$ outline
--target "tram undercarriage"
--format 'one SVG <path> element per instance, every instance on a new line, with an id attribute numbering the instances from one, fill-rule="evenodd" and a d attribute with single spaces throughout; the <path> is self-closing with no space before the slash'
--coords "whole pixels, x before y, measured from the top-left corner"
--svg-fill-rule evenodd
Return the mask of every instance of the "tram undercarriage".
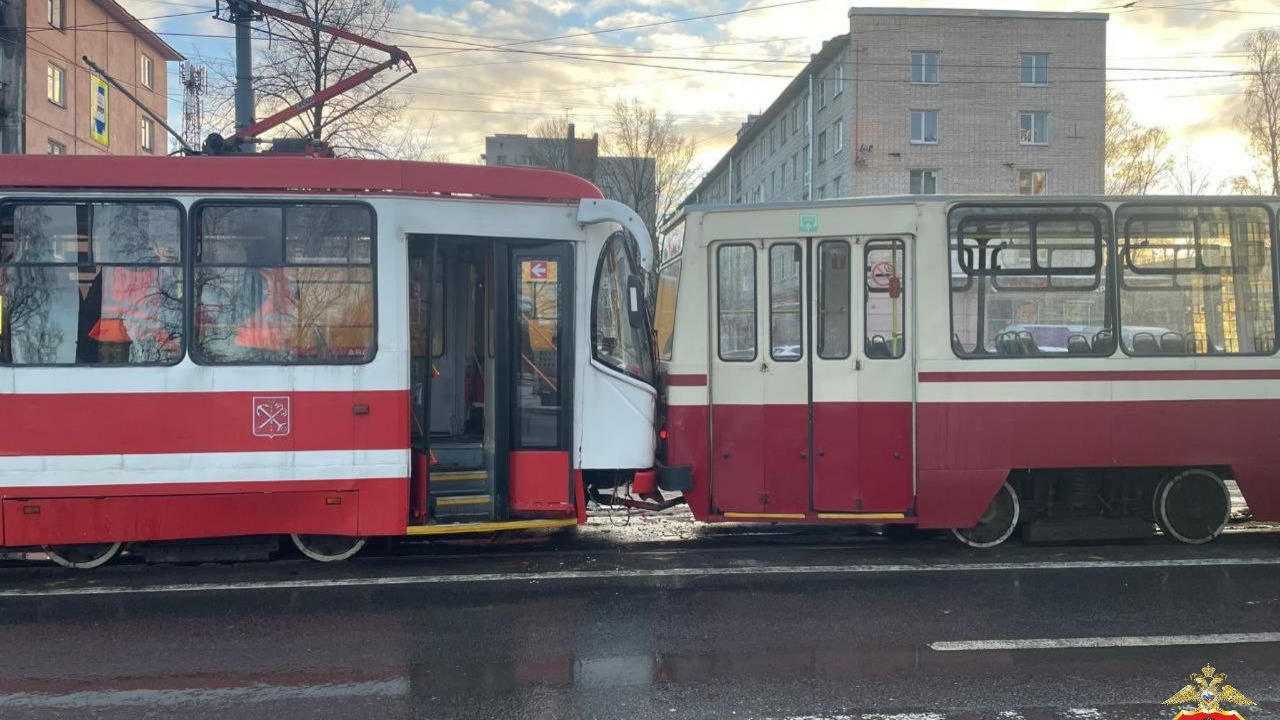
<path id="1" fill-rule="evenodd" d="M 992 547 L 1005 541 L 1020 529 L 1026 542 L 1096 541 L 1152 538 L 1157 528 L 1165 535 L 1184 544 L 1208 543 L 1222 533 L 1231 518 L 1232 498 L 1225 480 L 1230 478 L 1229 468 L 1211 466 L 1184 468 L 1063 469 L 1018 470 L 1011 473 L 974 528 L 952 531 L 959 541 L 974 547 Z"/>

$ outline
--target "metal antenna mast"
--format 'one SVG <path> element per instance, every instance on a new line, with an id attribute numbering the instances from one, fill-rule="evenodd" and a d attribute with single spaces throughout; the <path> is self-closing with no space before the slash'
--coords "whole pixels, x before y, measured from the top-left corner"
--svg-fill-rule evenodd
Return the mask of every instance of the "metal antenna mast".
<path id="1" fill-rule="evenodd" d="M 206 69 L 191 62 L 185 62 L 180 65 L 180 80 L 184 89 L 183 110 L 183 135 L 188 145 L 199 148 L 203 140 L 202 120 L 203 116 L 202 96 L 207 87 Z"/>

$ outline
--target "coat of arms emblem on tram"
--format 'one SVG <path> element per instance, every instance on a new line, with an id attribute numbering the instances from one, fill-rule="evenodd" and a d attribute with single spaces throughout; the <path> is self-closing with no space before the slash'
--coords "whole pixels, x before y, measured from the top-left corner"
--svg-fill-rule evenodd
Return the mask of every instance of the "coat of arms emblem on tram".
<path id="1" fill-rule="evenodd" d="M 1207 665 L 1198 672 L 1190 675 L 1192 682 L 1164 701 L 1164 705 L 1196 704 L 1196 710 L 1182 710 L 1172 720 L 1244 720 L 1243 716 L 1235 711 L 1221 709 L 1220 705 L 1224 703 L 1238 705 L 1252 705 L 1256 704 L 1231 685 L 1225 683 L 1228 676 L 1224 673 L 1217 673 L 1213 666 Z"/>
<path id="2" fill-rule="evenodd" d="M 288 436 L 291 430 L 290 407 L 290 398 L 286 396 L 278 397 L 265 397 L 259 396 L 253 398 L 252 434 L 257 437 L 273 438 Z"/>

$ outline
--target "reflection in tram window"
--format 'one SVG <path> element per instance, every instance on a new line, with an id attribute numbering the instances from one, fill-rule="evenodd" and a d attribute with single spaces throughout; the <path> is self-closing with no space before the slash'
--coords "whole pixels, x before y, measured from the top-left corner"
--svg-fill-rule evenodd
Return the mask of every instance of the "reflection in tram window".
<path id="1" fill-rule="evenodd" d="M 850 308 L 851 292 L 850 247 L 847 241 L 824 241 L 818 246 L 819 266 L 817 284 L 818 301 L 817 316 L 817 355 L 823 359 L 844 359 L 850 356 Z"/>
<path id="2" fill-rule="evenodd" d="M 1270 218 L 1265 208 L 1258 206 L 1125 206 L 1116 213 L 1121 273 L 1120 302 L 1122 348 L 1132 355 L 1270 354 L 1275 351 L 1275 316 L 1273 304 Z"/>
<path id="3" fill-rule="evenodd" d="M 756 358 L 756 272 L 754 247 L 746 245 L 724 245 L 717 252 L 718 319 L 719 335 L 719 357 L 726 361 L 750 361 Z"/>
<path id="4" fill-rule="evenodd" d="M 52 204 L 16 203 L 0 207 L 0 362 L 16 364 L 71 365 L 173 364 L 181 360 L 183 321 L 181 237 L 181 214 L 178 206 L 158 203 L 72 203 Z"/>
<path id="5" fill-rule="evenodd" d="M 653 379 L 653 360 L 646 323 L 633 323 L 630 310 L 633 291 L 637 303 L 642 302 L 642 287 L 629 250 L 627 237 L 620 233 L 610 238 L 602 252 L 595 285 L 595 306 L 592 318 L 592 333 L 593 355 L 596 360 L 614 369 L 650 383 Z M 644 317 L 642 306 L 634 319 L 639 320 Z"/>
<path id="6" fill-rule="evenodd" d="M 355 205 L 205 205 L 198 209 L 195 290 L 196 295 L 194 355 L 200 362 L 214 363 L 275 362 L 318 363 L 358 363 L 370 360 L 374 352 L 372 241 L 374 216 L 367 207 Z"/>
<path id="7" fill-rule="evenodd" d="M 769 267 L 770 329 L 771 357 L 778 361 L 799 361 L 802 357 L 801 271 L 803 255 L 799 244 L 788 243 L 774 245 L 769 248 Z"/>
<path id="8" fill-rule="evenodd" d="M 905 247 L 901 240 L 869 240 L 865 247 L 864 290 L 864 355 L 870 359 L 889 359 L 902 357 L 905 351 Z"/>
<path id="9" fill-rule="evenodd" d="M 1108 215 L 1103 207 L 1048 207 L 986 206 L 957 208 L 951 212 L 951 284 L 952 348 L 961 357 L 1034 357 L 1110 355 L 1115 350 L 1106 246 L 1109 238 Z"/>

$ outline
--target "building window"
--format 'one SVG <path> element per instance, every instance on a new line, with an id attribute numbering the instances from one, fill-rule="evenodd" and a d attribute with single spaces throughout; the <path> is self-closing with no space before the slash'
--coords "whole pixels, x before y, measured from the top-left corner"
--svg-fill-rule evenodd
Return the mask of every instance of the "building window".
<path id="1" fill-rule="evenodd" d="M 819 78 L 815 88 L 817 95 L 819 109 L 825 108 L 827 103 L 826 88 L 826 82 L 825 78 Z"/>
<path id="2" fill-rule="evenodd" d="M 792 172 L 791 179 L 793 182 L 797 180 L 798 176 L 798 153 L 793 154 L 791 162 L 792 166 Z"/>
<path id="3" fill-rule="evenodd" d="M 64 28 L 64 9 L 65 0 L 47 0 L 47 13 L 46 18 L 49 25 L 60 30 Z"/>
<path id="4" fill-rule="evenodd" d="M 373 302 L 375 295 L 373 262 L 374 217 L 371 210 L 363 205 L 309 204 L 222 203 L 201 205 L 196 212 L 193 342 L 193 359 L 204 364 L 248 363 L 297 364 L 363 363 L 372 359 L 376 350 Z"/>
<path id="5" fill-rule="evenodd" d="M 1047 171 L 1043 170 L 1021 170 L 1019 173 L 1019 195 L 1043 195 L 1047 194 Z"/>
<path id="6" fill-rule="evenodd" d="M 140 80 L 142 85 L 149 89 L 154 89 L 154 64 L 152 58 L 144 54 L 140 56 Z"/>
<path id="7" fill-rule="evenodd" d="M 841 197 L 840 187 L 841 181 L 841 176 L 836 176 L 832 182 L 832 192 L 831 190 L 832 197 Z"/>
<path id="8" fill-rule="evenodd" d="M 817 199 L 826 199 L 826 188 L 825 184 L 819 186 L 817 193 Z"/>
<path id="9" fill-rule="evenodd" d="M 910 171 L 910 193 L 914 195 L 929 195 L 938 193 L 938 179 L 939 171 L 935 169 L 919 169 Z"/>
<path id="10" fill-rule="evenodd" d="M 793 136 L 799 129 L 798 114 L 798 106 L 793 106 L 791 110 L 791 128 Z"/>
<path id="11" fill-rule="evenodd" d="M 4 297 L 4 335 L 0 337 L 0 365 L 173 365 L 182 359 L 184 330 L 182 216 L 177 204 L 126 201 L 77 203 L 43 201 L 0 204 L 0 297 Z"/>
<path id="12" fill-rule="evenodd" d="M 1020 57 L 1020 81 L 1021 85 L 1040 86 L 1048 85 L 1048 54 L 1036 53 L 1022 53 Z"/>
<path id="13" fill-rule="evenodd" d="M 1048 143 L 1048 113 L 1043 111 L 1022 111 L 1020 115 L 1020 143 L 1025 144 L 1034 144 L 1039 145 Z"/>
<path id="14" fill-rule="evenodd" d="M 939 57 L 937 52 L 911 52 L 911 82 L 917 84 L 935 84 L 939 82 L 938 77 Z"/>
<path id="15" fill-rule="evenodd" d="M 47 153 L 51 155 L 66 155 L 66 145 L 50 139 L 47 142 Z"/>
<path id="16" fill-rule="evenodd" d="M 826 159 L 826 131 L 822 131 L 818 136 L 815 151 L 818 165 L 824 164 Z"/>
<path id="17" fill-rule="evenodd" d="M 911 110 L 911 143 L 916 144 L 936 144 L 938 140 L 938 110 Z"/>
<path id="18" fill-rule="evenodd" d="M 771 127 L 769 137 L 770 153 L 771 155 L 775 153 L 777 148 L 776 139 L 776 127 Z"/>
<path id="19" fill-rule="evenodd" d="M 140 146 L 143 151 L 149 153 L 154 152 L 154 122 L 151 118 L 145 117 L 140 120 Z"/>
<path id="20" fill-rule="evenodd" d="M 833 148 L 832 155 L 837 154 L 843 150 L 843 124 L 842 119 L 838 119 L 832 124 L 833 144 Z"/>
<path id="21" fill-rule="evenodd" d="M 65 87 L 65 71 L 57 66 L 50 64 L 47 71 L 47 97 L 49 101 L 62 107 L 66 106 Z"/>
<path id="22" fill-rule="evenodd" d="M 841 94 L 843 90 L 844 80 L 844 68 L 843 64 L 837 64 L 835 67 L 835 76 L 834 80 L 835 84 L 833 92 L 833 97 Z"/>

